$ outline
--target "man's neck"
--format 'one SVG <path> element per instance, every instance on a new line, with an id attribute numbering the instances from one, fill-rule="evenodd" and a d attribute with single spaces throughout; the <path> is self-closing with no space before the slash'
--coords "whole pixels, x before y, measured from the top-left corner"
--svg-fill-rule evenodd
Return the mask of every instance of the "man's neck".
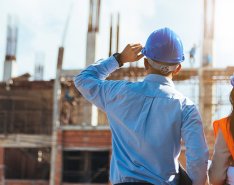
<path id="1" fill-rule="evenodd" d="M 155 74 L 163 76 L 171 79 L 172 81 L 173 77 L 173 73 L 171 73 L 168 75 L 163 75 L 159 73 L 151 71 L 147 71 L 147 74 Z"/>

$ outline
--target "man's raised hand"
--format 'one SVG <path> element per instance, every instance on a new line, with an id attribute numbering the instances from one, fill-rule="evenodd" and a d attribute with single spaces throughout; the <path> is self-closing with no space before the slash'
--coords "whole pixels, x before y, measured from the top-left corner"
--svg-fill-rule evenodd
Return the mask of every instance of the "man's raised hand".
<path id="1" fill-rule="evenodd" d="M 123 62 L 123 64 L 127 62 L 134 62 L 140 60 L 143 56 L 144 55 L 140 53 L 142 49 L 142 45 L 140 44 L 128 44 L 120 54 L 120 60 L 122 64 Z"/>

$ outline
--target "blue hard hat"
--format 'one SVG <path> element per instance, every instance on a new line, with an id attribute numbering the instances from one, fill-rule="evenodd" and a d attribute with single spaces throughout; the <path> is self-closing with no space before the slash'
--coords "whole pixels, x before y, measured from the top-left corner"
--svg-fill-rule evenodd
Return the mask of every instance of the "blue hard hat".
<path id="1" fill-rule="evenodd" d="M 145 46 L 141 51 L 144 56 L 153 60 L 166 63 L 180 63 L 184 61 L 184 57 L 183 46 L 181 40 L 177 34 L 175 32 L 168 28 L 162 28 L 151 33 L 146 42 Z"/>

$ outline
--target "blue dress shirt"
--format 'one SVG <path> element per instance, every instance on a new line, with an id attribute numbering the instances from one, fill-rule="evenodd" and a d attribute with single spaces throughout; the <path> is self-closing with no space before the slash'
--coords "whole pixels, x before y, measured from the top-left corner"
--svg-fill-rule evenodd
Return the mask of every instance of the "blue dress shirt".
<path id="1" fill-rule="evenodd" d="M 98 107 L 106 112 L 112 134 L 112 155 L 110 169 L 110 180 L 112 184 L 127 182 L 148 182 L 157 185 L 176 185 L 178 181 L 178 159 L 181 149 L 181 139 L 184 141 L 186 149 L 187 171 L 194 185 L 204 185 L 206 180 L 206 176 L 208 156 L 208 148 L 204 137 L 202 123 L 199 113 L 195 105 L 191 101 L 176 90 L 172 81 L 168 78 L 160 75 L 152 74 L 147 75 L 143 82 L 116 81 L 110 80 L 104 80 L 108 75 L 120 67 L 113 56 L 105 60 L 102 60 L 90 66 L 74 78 L 75 85 L 85 98 Z"/>

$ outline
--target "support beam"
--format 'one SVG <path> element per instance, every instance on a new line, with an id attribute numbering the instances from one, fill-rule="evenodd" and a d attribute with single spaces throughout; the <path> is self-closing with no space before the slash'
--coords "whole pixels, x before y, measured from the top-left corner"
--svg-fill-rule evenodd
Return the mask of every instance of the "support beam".
<path id="1" fill-rule="evenodd" d="M 119 52 L 119 39 L 120 35 L 119 37 L 120 33 L 120 15 L 118 12 L 117 17 L 117 21 L 116 34 L 116 52 Z"/>
<path id="2" fill-rule="evenodd" d="M 113 30 L 112 25 L 112 15 L 111 13 L 110 20 L 110 24 L 109 37 L 109 52 L 108 56 L 111 56 L 112 54 L 112 34 Z"/>
<path id="3" fill-rule="evenodd" d="M 87 37 L 86 54 L 86 67 L 94 63 L 95 62 L 96 46 L 96 37 L 99 30 L 100 10 L 101 0 L 90 0 L 89 18 L 88 29 Z M 92 120 L 91 116 L 92 116 L 94 112 L 97 112 L 97 107 L 91 104 L 86 104 L 88 105 L 83 108 L 84 122 L 84 124 L 92 124 Z M 90 113 L 93 112 L 92 114 Z"/>
<path id="4" fill-rule="evenodd" d="M 212 78 L 214 77 L 209 77 L 211 78 L 207 80 L 211 82 L 212 83 L 205 83 L 205 74 L 204 70 L 207 68 L 212 68 L 213 66 L 213 48 L 214 30 L 215 14 L 214 16 L 215 10 L 215 0 L 204 0 L 204 32 L 202 57 L 202 61 L 201 66 L 199 70 L 199 82 L 200 80 L 199 89 L 199 107 L 202 119 L 203 119 L 204 124 L 205 128 L 210 126 L 212 122 L 212 118 L 214 111 L 212 106 L 214 97 L 214 85 L 212 82 Z"/>
<path id="5" fill-rule="evenodd" d="M 56 175 L 56 169 L 60 167 L 58 163 L 57 165 L 57 158 L 59 154 L 58 151 L 58 129 L 60 125 L 60 111 L 59 107 L 61 96 L 61 81 L 60 79 L 62 71 L 63 56 L 64 52 L 64 48 L 60 46 L 58 54 L 57 67 L 56 74 L 56 78 L 54 82 L 53 109 L 53 120 L 52 139 L 51 146 L 52 150 L 51 151 L 51 160 L 50 179 L 50 185 L 60 185 L 55 183 L 57 182 Z"/>
<path id="6" fill-rule="evenodd" d="M 18 34 L 18 30 L 16 17 L 12 18 L 14 17 L 9 16 L 8 19 L 7 31 L 6 54 L 5 58 L 4 67 L 3 81 L 7 81 L 16 76 L 16 55 L 17 46 Z"/>
<path id="7" fill-rule="evenodd" d="M 4 174 L 5 169 L 4 158 L 4 152 L 5 154 L 4 149 L 3 147 L 0 147 L 0 183 L 1 185 L 5 185 L 5 172 Z"/>
<path id="8" fill-rule="evenodd" d="M 16 148 L 20 147 L 29 148 L 37 148 L 50 147 L 51 145 L 51 136 L 45 135 L 38 135 L 20 134 L 8 134 L 7 136 L 3 135 L 0 135 L 0 146 L 6 148 Z"/>

